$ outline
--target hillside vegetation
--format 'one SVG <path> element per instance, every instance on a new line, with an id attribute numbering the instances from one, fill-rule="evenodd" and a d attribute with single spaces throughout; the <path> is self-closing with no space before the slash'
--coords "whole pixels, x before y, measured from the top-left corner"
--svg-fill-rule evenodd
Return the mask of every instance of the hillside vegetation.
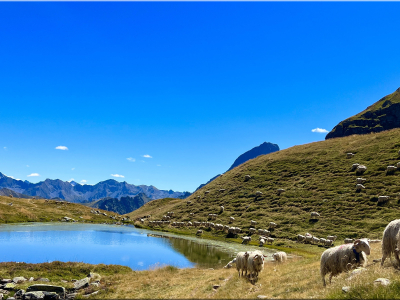
<path id="1" fill-rule="evenodd" d="M 109 215 L 104 217 L 104 215 L 91 213 L 92 208 L 87 207 L 83 205 L 62 201 L 39 199 L 29 199 L 13 198 L 4 196 L 0 196 L 0 223 L 37 222 L 59 221 L 65 216 L 73 219 L 77 221 L 85 222 L 104 223 L 102 222 L 113 223 L 116 221 L 111 219 L 110 220 L 110 215 L 117 216 L 117 214 L 108 212 L 108 211 L 96 209 Z"/>
<path id="2" fill-rule="evenodd" d="M 338 235 L 339 238 L 352 237 L 361 237 L 380 238 L 385 227 L 390 221 L 399 218 L 400 171 L 388 175 L 386 169 L 388 165 L 396 165 L 400 158 L 398 154 L 400 147 L 400 128 L 384 132 L 362 135 L 356 135 L 297 146 L 255 158 L 226 173 L 184 200 L 172 199 L 155 200 L 146 204 L 141 208 L 129 214 L 133 218 L 151 214 L 150 220 L 160 220 L 167 211 L 175 211 L 175 216 L 171 221 L 207 221 L 209 213 L 215 213 L 219 215 L 215 223 L 228 224 L 230 215 L 236 219 L 233 225 L 242 228 L 246 233 L 250 227 L 250 220 L 258 221 L 256 228 L 268 228 L 270 221 L 279 224 L 272 233 L 272 237 L 295 239 L 297 235 L 307 232 L 318 237 L 325 237 L 330 234 Z M 367 171 L 361 176 L 350 170 L 353 163 L 358 163 L 367 166 Z M 367 188 L 360 192 L 356 191 L 356 177 L 361 177 L 367 180 L 363 185 Z M 380 195 L 391 196 L 387 203 L 377 203 Z M 314 210 L 322 215 L 317 219 L 311 219 L 310 214 Z M 217 233 L 213 230 L 210 234 L 217 236 L 226 236 L 226 233 Z M 356 153 L 352 159 L 345 158 L 348 152 Z M 277 195 L 277 188 L 286 190 L 281 195 Z M 169 226 L 162 230 L 181 231 Z M 181 229 L 194 234 L 197 229 Z M 262 196 L 256 197 L 256 191 L 262 191 Z M 225 211 L 220 213 L 220 205 L 225 206 Z M 245 175 L 250 175 L 251 179 L 245 182 Z M 190 213 L 196 214 L 191 218 Z"/>

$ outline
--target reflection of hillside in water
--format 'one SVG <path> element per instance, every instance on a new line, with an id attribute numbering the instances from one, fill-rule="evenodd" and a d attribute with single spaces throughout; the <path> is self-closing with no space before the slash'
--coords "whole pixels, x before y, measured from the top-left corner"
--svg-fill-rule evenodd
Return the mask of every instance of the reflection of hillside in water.
<path id="1" fill-rule="evenodd" d="M 232 259 L 230 254 L 219 249 L 219 247 L 203 244 L 197 243 L 193 241 L 179 238 L 166 237 L 169 241 L 170 245 L 177 251 L 183 254 L 190 261 L 194 263 L 198 264 L 203 267 L 215 267 L 219 265 L 223 266 L 227 263 Z"/>

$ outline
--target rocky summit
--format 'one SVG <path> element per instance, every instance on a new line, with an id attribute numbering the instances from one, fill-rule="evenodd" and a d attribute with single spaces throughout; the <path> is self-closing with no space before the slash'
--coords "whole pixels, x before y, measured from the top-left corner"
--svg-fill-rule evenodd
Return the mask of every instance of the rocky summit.
<path id="1" fill-rule="evenodd" d="M 347 136 L 355 134 L 365 134 L 375 132 L 380 132 L 386 130 L 397 128 L 400 128 L 400 87 L 395 92 L 384 97 L 360 113 L 341 122 L 333 128 L 331 132 L 330 131 L 324 139 L 328 139 Z"/>

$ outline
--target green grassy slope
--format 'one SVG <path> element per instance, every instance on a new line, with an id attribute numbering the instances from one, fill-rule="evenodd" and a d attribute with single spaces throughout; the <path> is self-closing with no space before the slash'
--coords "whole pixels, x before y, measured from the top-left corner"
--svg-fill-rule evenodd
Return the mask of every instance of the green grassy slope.
<path id="1" fill-rule="evenodd" d="M 295 239 L 296 235 L 308 232 L 319 237 L 335 234 L 341 238 L 350 237 L 361 237 L 380 238 L 387 223 L 400 217 L 399 199 L 400 185 L 400 171 L 396 171 L 393 175 L 388 175 L 385 168 L 389 165 L 395 165 L 400 159 L 398 152 L 400 148 L 400 129 L 365 135 L 356 135 L 297 146 L 253 159 L 226 173 L 184 200 L 170 199 L 155 200 L 130 214 L 132 219 L 151 213 L 151 220 L 159 220 L 168 211 L 175 211 L 174 221 L 206 221 L 209 213 L 220 214 L 214 223 L 228 224 L 230 215 L 236 219 L 233 225 L 240 227 L 246 231 L 250 228 L 250 219 L 258 222 L 256 228 L 267 228 L 270 221 L 276 222 L 278 226 L 273 232 L 274 237 Z M 361 176 L 350 170 L 353 163 L 365 164 L 368 169 L 361 177 L 368 179 L 364 184 L 366 189 L 356 193 L 356 178 Z M 390 195 L 390 201 L 383 204 L 376 202 L 379 195 Z M 309 213 L 313 211 L 320 213 L 321 217 L 317 220 L 312 220 Z M 345 158 L 348 151 L 356 154 L 350 159 Z M 287 190 L 279 196 L 276 191 L 280 188 Z M 220 205 L 225 206 L 225 212 L 219 213 Z M 255 197 L 256 190 L 264 194 L 260 197 Z M 249 181 L 245 181 L 245 174 L 252 177 Z M 195 217 L 190 217 L 189 213 L 195 213 Z M 187 201 L 193 201 L 188 206 Z"/>

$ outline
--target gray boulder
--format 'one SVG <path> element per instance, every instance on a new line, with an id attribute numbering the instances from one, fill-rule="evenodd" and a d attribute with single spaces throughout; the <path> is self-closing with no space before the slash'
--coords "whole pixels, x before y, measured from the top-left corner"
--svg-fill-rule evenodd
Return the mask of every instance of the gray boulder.
<path id="1" fill-rule="evenodd" d="M 26 281 L 27 281 L 27 279 L 23 277 L 14 277 L 13 280 L 14 283 L 19 284 L 17 283 L 22 283 Z"/>
<path id="2" fill-rule="evenodd" d="M 82 279 L 76 281 L 75 283 L 74 281 L 74 289 L 77 290 L 87 287 L 89 284 L 90 278 L 87 277 Z"/>
<path id="3" fill-rule="evenodd" d="M 53 292 L 58 294 L 61 298 L 65 298 L 65 288 L 60 286 L 49 285 L 43 284 L 34 284 L 36 285 L 32 285 L 27 288 L 27 292 L 39 291 L 46 292 Z"/>
<path id="4" fill-rule="evenodd" d="M 35 291 L 31 292 L 27 292 L 24 294 L 22 299 L 25 300 L 40 300 L 44 299 L 45 295 L 44 292 L 40 291 Z"/>

